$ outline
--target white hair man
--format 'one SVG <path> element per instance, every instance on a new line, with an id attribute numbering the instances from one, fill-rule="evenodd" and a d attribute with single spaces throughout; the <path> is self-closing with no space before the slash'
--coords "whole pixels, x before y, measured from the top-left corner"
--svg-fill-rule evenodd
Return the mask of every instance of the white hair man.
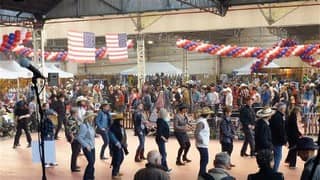
<path id="1" fill-rule="evenodd" d="M 170 178 L 168 174 L 163 169 L 161 165 L 161 160 L 162 158 L 159 152 L 155 150 L 153 150 L 147 153 L 147 158 L 148 164 L 147 162 L 146 167 L 137 171 L 134 177 L 134 180 L 144 180 L 148 179 L 157 180 L 170 180 Z"/>
<path id="2" fill-rule="evenodd" d="M 229 170 L 230 168 L 230 156 L 226 153 L 228 152 L 223 152 L 216 154 L 214 162 L 214 168 L 209 170 L 207 175 L 203 178 L 208 179 L 221 180 L 234 180 L 235 178 L 230 175 L 226 170 Z M 199 180 L 201 179 L 200 177 Z"/>

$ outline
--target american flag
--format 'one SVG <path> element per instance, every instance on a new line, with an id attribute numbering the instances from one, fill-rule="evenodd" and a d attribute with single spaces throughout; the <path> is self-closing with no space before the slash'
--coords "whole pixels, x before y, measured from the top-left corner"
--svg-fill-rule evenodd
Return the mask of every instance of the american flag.
<path id="1" fill-rule="evenodd" d="M 109 58 L 110 61 L 113 62 L 124 62 L 128 60 L 127 40 L 127 36 L 125 33 L 121 33 L 119 34 L 107 34 L 105 37 L 106 41 L 106 45 Z"/>
<path id="2" fill-rule="evenodd" d="M 68 41 L 68 60 L 79 63 L 94 63 L 96 54 L 95 53 L 96 49 L 95 46 L 95 34 L 90 32 L 81 32 L 69 31 L 67 35 Z"/>

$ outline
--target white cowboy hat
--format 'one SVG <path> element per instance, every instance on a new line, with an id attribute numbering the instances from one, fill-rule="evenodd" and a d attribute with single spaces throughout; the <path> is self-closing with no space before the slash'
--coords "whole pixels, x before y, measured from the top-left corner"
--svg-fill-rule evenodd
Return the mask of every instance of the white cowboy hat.
<path id="1" fill-rule="evenodd" d="M 241 83 L 240 87 L 248 87 L 248 85 L 244 83 Z"/>
<path id="2" fill-rule="evenodd" d="M 88 99 L 83 96 L 79 96 L 78 98 L 77 96 L 76 102 L 84 101 L 88 101 L 86 100 Z"/>
<path id="3" fill-rule="evenodd" d="M 266 107 L 262 109 L 257 112 L 256 116 L 259 118 L 263 118 L 272 116 L 275 112 L 275 110 L 273 110 L 269 107 Z"/>

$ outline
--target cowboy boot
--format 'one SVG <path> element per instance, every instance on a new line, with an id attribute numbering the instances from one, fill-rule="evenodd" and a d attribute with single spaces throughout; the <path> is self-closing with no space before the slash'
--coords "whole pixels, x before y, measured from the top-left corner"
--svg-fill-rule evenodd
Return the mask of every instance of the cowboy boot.
<path id="1" fill-rule="evenodd" d="M 140 155 L 140 150 L 137 150 L 135 156 L 135 162 L 141 162 Z"/>
<path id="2" fill-rule="evenodd" d="M 144 147 L 140 152 L 140 160 L 146 160 L 146 157 L 144 157 Z"/>

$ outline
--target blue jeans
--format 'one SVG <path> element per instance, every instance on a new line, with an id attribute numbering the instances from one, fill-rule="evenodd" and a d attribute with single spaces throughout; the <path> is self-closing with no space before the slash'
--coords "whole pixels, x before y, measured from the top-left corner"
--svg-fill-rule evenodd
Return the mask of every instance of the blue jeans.
<path id="1" fill-rule="evenodd" d="M 122 148 L 120 150 L 118 147 L 114 146 L 112 146 L 112 160 L 111 164 L 113 168 L 112 169 L 112 176 L 114 176 L 118 175 L 120 168 L 121 165 L 124 159 L 124 154 Z"/>
<path id="2" fill-rule="evenodd" d="M 197 175 L 202 176 L 205 174 L 206 174 L 206 168 L 209 160 L 208 149 L 209 148 L 203 148 L 197 147 L 198 150 L 200 154 L 200 167 L 199 174 Z"/>
<path id="3" fill-rule="evenodd" d="M 142 131 L 138 133 L 138 137 L 139 141 L 138 150 L 143 150 L 144 149 L 145 139 L 145 135 Z"/>
<path id="4" fill-rule="evenodd" d="M 86 158 L 88 162 L 88 164 L 85 170 L 85 174 L 84 175 L 83 180 L 93 180 L 94 178 L 94 172 L 95 156 L 95 149 L 91 149 L 91 151 L 89 151 L 85 148 L 83 148 L 83 151 Z"/>
<path id="5" fill-rule="evenodd" d="M 106 132 L 103 132 L 100 134 L 103 140 L 103 144 L 101 148 L 100 154 L 100 158 L 103 158 L 104 156 L 105 150 L 109 143 L 109 136 L 108 131 L 104 131 Z"/>
<path id="6" fill-rule="evenodd" d="M 159 151 L 162 157 L 161 161 L 161 165 L 166 169 L 164 170 L 168 170 L 169 169 L 167 163 L 166 159 L 167 155 L 166 151 L 165 142 L 160 140 L 161 141 L 156 141 L 158 146 Z"/>
<path id="7" fill-rule="evenodd" d="M 282 146 L 274 146 L 274 165 L 273 169 L 276 173 L 278 171 L 279 167 L 282 157 Z"/>

